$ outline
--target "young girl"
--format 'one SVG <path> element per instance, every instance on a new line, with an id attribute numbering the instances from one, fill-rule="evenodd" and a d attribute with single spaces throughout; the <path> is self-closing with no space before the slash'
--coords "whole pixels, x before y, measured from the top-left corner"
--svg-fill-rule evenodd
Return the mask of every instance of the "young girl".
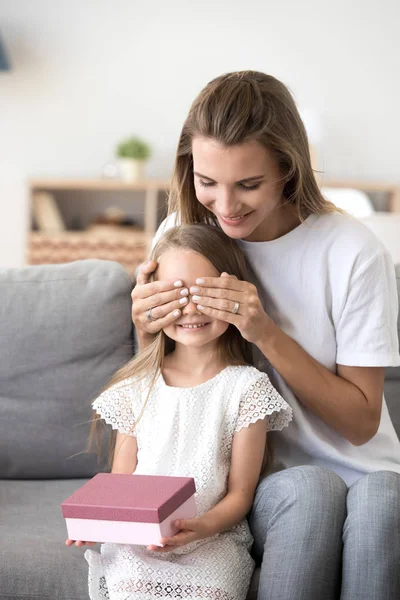
<path id="1" fill-rule="evenodd" d="M 249 554 L 252 538 L 245 518 L 251 506 L 265 455 L 266 431 L 283 429 L 291 419 L 291 409 L 271 385 L 267 375 L 249 365 L 250 357 L 249 347 L 236 328 L 225 322 L 203 315 L 187 291 L 199 276 L 223 278 L 225 270 L 240 280 L 248 276 L 244 257 L 236 244 L 215 227 L 199 224 L 178 227 L 168 231 L 155 246 L 151 257 L 159 263 L 155 277 L 182 287 L 179 318 L 160 332 L 152 344 L 119 371 L 111 380 L 110 385 L 93 404 L 96 413 L 117 431 L 112 472 L 195 477 L 198 517 L 176 523 L 181 531 L 173 537 L 161 539 L 162 548 L 109 544 L 102 544 L 101 554 L 88 550 L 85 555 L 89 565 L 89 592 L 92 600 L 147 600 L 151 598 L 187 598 L 233 600 L 245 600 L 253 568 L 253 561 Z M 235 314 L 241 307 L 227 301 L 225 308 Z"/>

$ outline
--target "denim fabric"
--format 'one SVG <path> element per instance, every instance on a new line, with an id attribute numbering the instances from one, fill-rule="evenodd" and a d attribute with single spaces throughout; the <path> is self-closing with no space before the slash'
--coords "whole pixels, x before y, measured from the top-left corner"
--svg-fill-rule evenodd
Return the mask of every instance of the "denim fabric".
<path id="1" fill-rule="evenodd" d="M 344 541 L 342 587 L 341 600 L 398 600 L 400 596 L 400 474 L 388 471 L 373 472 L 355 482 L 349 489 L 347 497 L 347 516 L 344 527 L 343 536 Z"/>
<path id="2" fill-rule="evenodd" d="M 254 539 L 253 556 L 261 566 L 258 594 L 258 600 L 398 600 L 400 596 L 400 475 L 394 472 L 385 471 L 371 473 L 355 482 L 349 489 L 339 476 L 328 470 L 311 466 L 305 466 L 285 470 L 267 477 L 260 482 L 249 519 Z"/>
<path id="3" fill-rule="evenodd" d="M 340 592 L 342 541 L 342 531 L 346 513 L 346 502 L 347 486 L 339 476 L 329 470 L 311 466 L 305 466 L 288 469 L 269 476 L 262 480 L 258 487 L 253 508 L 249 516 L 249 522 L 254 538 L 253 555 L 257 562 L 262 561 L 258 596 L 258 600 L 337 600 Z"/>

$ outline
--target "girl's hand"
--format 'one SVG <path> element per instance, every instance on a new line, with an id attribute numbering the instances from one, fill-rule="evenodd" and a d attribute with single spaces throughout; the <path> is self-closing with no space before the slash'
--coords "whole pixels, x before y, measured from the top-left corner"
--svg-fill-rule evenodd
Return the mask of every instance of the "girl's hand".
<path id="1" fill-rule="evenodd" d="M 141 266 L 137 278 L 137 283 L 131 294 L 132 300 L 132 319 L 138 334 L 139 338 L 152 336 L 179 318 L 181 314 L 180 308 L 187 302 L 188 290 L 183 287 L 182 281 L 156 281 L 149 283 L 150 275 L 157 269 L 157 262 L 151 261 L 146 264 Z"/>
<path id="2" fill-rule="evenodd" d="M 257 345 L 264 337 L 273 323 L 272 319 L 265 313 L 258 295 L 256 286 L 248 282 L 239 280 L 234 276 L 222 273 L 220 277 L 207 277 L 196 280 L 196 286 L 192 286 L 189 291 L 192 296 L 192 301 L 197 304 L 199 311 L 216 319 L 230 323 L 236 326 L 244 339 Z"/>
<path id="3" fill-rule="evenodd" d="M 175 526 L 181 530 L 178 533 L 170 537 L 161 538 L 160 542 L 165 545 L 161 547 L 153 545 L 148 546 L 147 549 L 155 552 L 162 553 L 169 552 L 173 550 L 177 547 L 183 546 L 197 540 L 203 539 L 209 536 L 206 525 L 201 518 L 185 519 L 179 520 L 175 522 Z"/>
<path id="4" fill-rule="evenodd" d="M 91 542 L 81 541 L 77 540 L 77 541 L 69 539 L 68 539 L 65 541 L 65 545 L 70 546 L 74 545 L 74 542 L 76 547 L 81 547 L 87 545 L 87 546 L 96 545 L 97 542 Z"/>

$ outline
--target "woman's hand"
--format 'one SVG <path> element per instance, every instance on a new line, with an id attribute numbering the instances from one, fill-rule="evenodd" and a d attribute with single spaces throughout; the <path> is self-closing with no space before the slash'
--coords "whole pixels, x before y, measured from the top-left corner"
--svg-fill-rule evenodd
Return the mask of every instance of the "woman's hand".
<path id="1" fill-rule="evenodd" d="M 138 274 L 136 285 L 131 294 L 132 300 L 132 319 L 136 329 L 139 339 L 145 339 L 151 337 L 176 320 L 181 314 L 180 308 L 185 305 L 185 300 L 189 293 L 187 289 L 183 287 L 182 281 L 156 281 L 149 283 L 150 275 L 157 269 L 157 262 L 151 261 L 141 267 Z"/>
<path id="2" fill-rule="evenodd" d="M 160 553 L 170 552 L 178 547 L 183 546 L 192 542 L 209 537 L 208 529 L 200 516 L 199 518 L 187 519 L 182 519 L 175 522 L 175 526 L 181 530 L 173 536 L 163 538 L 159 541 L 165 546 L 162 547 L 151 545 L 146 548 L 149 550 Z"/>
<path id="3" fill-rule="evenodd" d="M 257 345 L 265 336 L 274 324 L 271 318 L 265 313 L 258 295 L 256 286 L 248 282 L 239 280 L 234 276 L 222 272 L 221 277 L 196 279 L 196 285 L 189 289 L 193 302 L 197 304 L 199 311 L 216 319 L 224 321 L 235 325 L 244 339 Z"/>
<path id="4" fill-rule="evenodd" d="M 98 543 L 96 542 L 89 542 L 77 540 L 66 539 L 65 544 L 65 545 L 70 546 L 74 545 L 74 543 L 76 547 L 82 547 L 86 545 L 89 546 L 95 545 Z"/>

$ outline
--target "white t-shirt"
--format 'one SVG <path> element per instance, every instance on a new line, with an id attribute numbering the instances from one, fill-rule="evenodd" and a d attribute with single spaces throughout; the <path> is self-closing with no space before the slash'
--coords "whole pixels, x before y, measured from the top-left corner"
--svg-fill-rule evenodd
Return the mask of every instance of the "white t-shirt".
<path id="1" fill-rule="evenodd" d="M 260 297 L 266 311 L 279 327 L 317 361 L 335 373 L 337 364 L 350 366 L 381 367 L 400 365 L 397 325 L 398 304 L 395 273 L 391 257 L 374 234 L 354 218 L 345 214 L 335 213 L 321 216 L 312 215 L 291 232 L 275 240 L 266 242 L 237 241 L 244 251 L 258 279 Z M 366 473 L 381 470 L 400 471 L 400 444 L 390 418 L 384 398 L 379 431 L 369 442 L 361 446 L 354 446 L 304 406 L 262 354 L 256 348 L 254 365 L 267 372 L 276 388 L 293 409 L 293 420 L 290 426 L 278 435 L 271 433 L 270 438 L 274 445 L 276 469 L 305 465 L 316 465 L 328 468 L 339 474 L 349 485 Z M 156 239 L 167 229 L 175 225 L 175 216 L 171 215 L 159 228 Z"/>

